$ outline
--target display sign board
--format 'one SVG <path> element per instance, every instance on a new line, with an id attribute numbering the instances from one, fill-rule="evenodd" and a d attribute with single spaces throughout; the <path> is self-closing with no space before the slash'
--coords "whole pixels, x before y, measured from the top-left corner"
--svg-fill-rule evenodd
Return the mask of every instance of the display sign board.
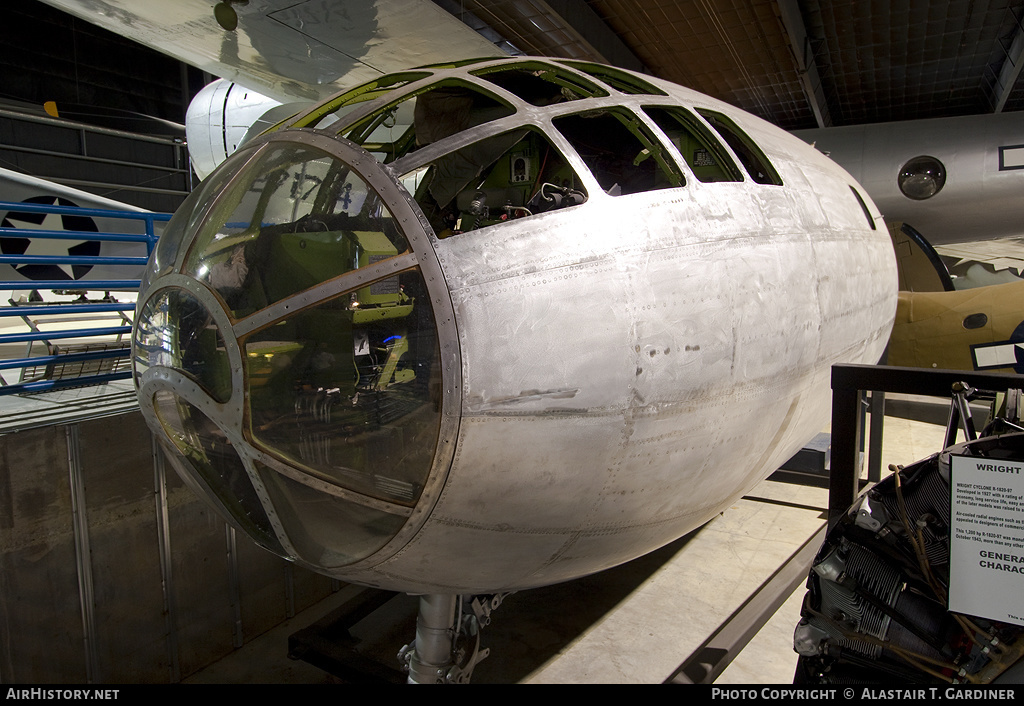
<path id="1" fill-rule="evenodd" d="M 949 610 L 1024 626 L 1024 593 L 1021 588 L 1024 577 L 1024 463 L 979 457 L 951 456 L 951 510 Z"/>

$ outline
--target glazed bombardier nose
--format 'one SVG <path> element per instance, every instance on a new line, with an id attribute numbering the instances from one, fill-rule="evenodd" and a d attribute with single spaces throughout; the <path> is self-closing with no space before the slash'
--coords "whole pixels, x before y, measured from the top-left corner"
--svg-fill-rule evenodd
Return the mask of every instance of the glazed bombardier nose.
<path id="1" fill-rule="evenodd" d="M 422 224 L 406 215 L 401 223 L 388 199 L 407 209 L 409 195 L 357 147 L 327 138 L 284 132 L 233 160 L 181 210 L 166 235 L 143 292 L 134 340 L 135 372 L 141 398 L 170 443 L 177 468 L 240 527 L 271 550 L 324 570 L 344 566 L 376 552 L 399 532 L 419 500 L 433 466 L 442 414 L 438 333 L 428 291 L 408 234 L 421 238 Z M 368 182 L 378 179 L 385 195 Z M 372 175 L 361 176 L 354 162 Z"/>
<path id="2" fill-rule="evenodd" d="M 579 577 L 637 557 L 709 520 L 814 435 L 827 408 L 829 366 L 836 361 L 875 361 L 888 335 L 896 300 L 893 246 L 847 174 L 805 144 L 752 117 L 679 87 L 597 64 L 502 58 L 416 69 L 375 79 L 301 112 L 231 156 L 181 208 L 158 247 L 142 292 L 135 347 L 140 406 L 190 483 L 263 546 L 336 578 L 413 594 L 490 593 L 524 589 Z"/>

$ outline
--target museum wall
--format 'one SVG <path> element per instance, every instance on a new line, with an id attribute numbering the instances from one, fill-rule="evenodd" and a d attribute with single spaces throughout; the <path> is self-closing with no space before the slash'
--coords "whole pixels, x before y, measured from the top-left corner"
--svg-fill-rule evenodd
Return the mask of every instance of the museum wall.
<path id="1" fill-rule="evenodd" d="M 331 593 L 331 580 L 294 566 L 262 550 L 240 534 L 236 536 L 166 465 L 166 474 L 157 471 L 163 457 L 155 459 L 151 435 L 139 412 L 74 424 L 52 426 L 0 435 L 0 683 L 161 683 L 181 680 Z"/>

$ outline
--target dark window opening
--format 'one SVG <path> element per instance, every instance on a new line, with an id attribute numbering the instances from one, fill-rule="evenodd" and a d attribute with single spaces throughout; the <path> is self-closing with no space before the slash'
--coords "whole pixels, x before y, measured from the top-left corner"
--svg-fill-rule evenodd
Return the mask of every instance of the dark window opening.
<path id="1" fill-rule="evenodd" d="M 654 95 L 663 96 L 667 95 L 664 91 L 634 75 L 608 66 L 586 62 L 568 61 L 561 61 L 560 63 L 585 73 L 597 79 L 623 93 L 633 95 Z"/>
<path id="2" fill-rule="evenodd" d="M 985 313 L 975 313 L 965 317 L 962 322 L 963 327 L 968 330 L 973 330 L 985 327 L 988 323 L 989 319 Z"/>
<path id="3" fill-rule="evenodd" d="M 445 237 L 553 210 L 581 204 L 586 201 L 587 195 L 575 172 L 542 133 L 528 128 L 486 138 L 428 163 L 403 177 L 406 187 L 415 197 L 438 237 Z"/>
<path id="4" fill-rule="evenodd" d="M 685 180 L 677 165 L 666 154 L 661 145 L 634 114 L 620 109 L 608 109 L 560 117 L 553 120 L 555 126 L 572 145 L 591 171 L 603 190 L 613 196 L 623 195 L 685 185 Z"/>
<path id="5" fill-rule="evenodd" d="M 684 158 L 698 180 L 702 182 L 743 181 L 743 176 L 720 142 L 694 117 L 687 111 L 681 108 L 644 106 L 644 110 L 674 144 Z"/>
<path id="6" fill-rule="evenodd" d="M 782 185 L 783 182 L 765 155 L 751 138 L 732 121 L 724 115 L 711 111 L 697 109 L 698 113 L 716 130 L 732 149 L 754 181 L 760 184 Z"/>
<path id="7" fill-rule="evenodd" d="M 599 96 L 608 96 L 607 92 L 569 72 L 558 70 L 547 64 L 525 64 L 510 66 L 503 66 L 471 72 L 493 83 L 531 104 L 537 106 L 545 106 L 568 101 Z"/>
<path id="8" fill-rule="evenodd" d="M 872 230 L 876 230 L 876 226 L 874 220 L 865 202 L 857 190 L 852 185 L 850 188 L 853 193 L 863 212 Z"/>

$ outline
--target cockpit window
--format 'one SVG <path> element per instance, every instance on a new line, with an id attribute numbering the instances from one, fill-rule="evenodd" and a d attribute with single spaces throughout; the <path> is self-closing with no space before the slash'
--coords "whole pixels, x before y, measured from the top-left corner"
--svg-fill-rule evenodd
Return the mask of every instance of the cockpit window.
<path id="1" fill-rule="evenodd" d="M 151 298 L 141 309 L 136 323 L 133 359 L 137 378 L 153 367 L 175 368 L 201 386 L 208 395 L 218 402 L 227 403 L 231 397 L 231 369 L 223 335 L 209 311 L 194 295 L 182 289 L 166 288 Z"/>
<path id="2" fill-rule="evenodd" d="M 511 66 L 504 65 L 472 72 L 474 76 L 479 76 L 501 87 L 525 101 L 536 106 L 545 106 L 568 101 L 608 95 L 607 91 L 567 71 L 558 70 L 549 64 L 526 63 Z"/>
<path id="3" fill-rule="evenodd" d="M 716 130 L 732 149 L 754 181 L 760 184 L 782 185 L 783 182 L 765 155 L 751 138 L 726 116 L 709 110 L 697 109 L 698 113 Z"/>
<path id="4" fill-rule="evenodd" d="M 218 425 L 198 407 L 167 390 L 158 390 L 154 396 L 153 403 L 157 418 L 171 443 L 176 447 L 179 453 L 166 455 L 185 477 L 197 479 L 243 530 L 264 547 L 280 554 L 284 552 L 242 460 L 228 437 Z"/>
<path id="5" fill-rule="evenodd" d="M 514 114 L 515 109 L 471 85 L 458 81 L 442 81 L 387 105 L 342 130 L 341 135 L 372 153 L 383 163 L 389 163 L 416 149 L 440 140 L 467 129 Z"/>
<path id="6" fill-rule="evenodd" d="M 413 268 L 358 287 L 288 315 L 242 339 L 248 404 L 246 433 L 257 446 L 310 476 L 387 502 L 410 506 L 415 504 L 427 478 L 438 440 L 441 389 L 437 332 L 421 271 Z"/>
<path id="7" fill-rule="evenodd" d="M 406 188 L 413 194 L 437 235 L 442 238 L 544 212 L 581 204 L 586 201 L 587 195 L 575 172 L 560 153 L 539 130 L 524 128 L 486 138 L 423 165 L 403 177 Z"/>
<path id="8" fill-rule="evenodd" d="M 486 56 L 450 62 L 443 62 L 425 65 L 415 68 L 424 69 L 447 69 L 458 68 L 475 64 L 492 61 L 496 58 L 493 56 Z"/>
<path id="9" fill-rule="evenodd" d="M 661 145 L 635 115 L 623 109 L 603 109 L 555 118 L 552 123 L 572 145 L 591 171 L 603 190 L 613 196 L 623 195 L 685 185 L 685 180 L 678 167 L 665 153 Z"/>
<path id="10" fill-rule="evenodd" d="M 643 109 L 662 130 L 684 158 L 698 180 L 702 182 L 743 181 L 743 176 L 720 142 L 697 119 L 684 109 L 675 107 L 663 107 L 645 106 Z"/>
<path id="11" fill-rule="evenodd" d="M 876 230 L 877 229 L 873 218 L 867 205 L 856 188 L 851 185 L 850 188 L 872 230 Z"/>
<path id="12" fill-rule="evenodd" d="M 300 116 L 291 126 L 296 127 L 305 127 L 324 128 L 339 120 L 341 116 L 350 111 L 358 104 L 376 99 L 408 84 L 431 75 L 427 72 L 404 72 L 386 75 L 358 86 L 320 105 L 305 115 Z"/>
<path id="13" fill-rule="evenodd" d="M 666 92 L 632 74 L 605 65 L 574 61 L 560 61 L 560 63 L 585 73 L 597 79 L 623 93 L 633 95 L 648 95 L 667 96 Z"/>
<path id="14" fill-rule="evenodd" d="M 309 147 L 288 143 L 268 149 L 245 166 L 245 171 L 220 198 L 198 233 L 184 265 L 185 272 L 206 284 L 219 295 L 234 318 L 239 319 L 287 297 L 366 264 L 373 258 L 379 259 L 398 255 L 408 250 L 407 242 L 378 195 L 347 165 L 331 155 Z"/>

